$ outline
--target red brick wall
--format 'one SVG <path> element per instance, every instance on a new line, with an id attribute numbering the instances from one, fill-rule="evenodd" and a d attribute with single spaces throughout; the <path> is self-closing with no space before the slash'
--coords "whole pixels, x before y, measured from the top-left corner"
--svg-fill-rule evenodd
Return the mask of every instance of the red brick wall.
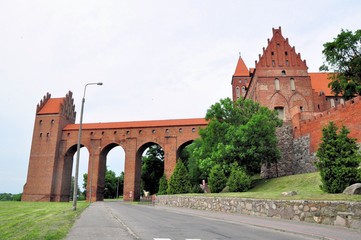
<path id="1" fill-rule="evenodd" d="M 321 141 L 322 135 L 322 128 L 327 125 L 331 121 L 335 122 L 338 127 L 345 125 L 350 131 L 349 137 L 356 138 L 358 142 L 361 142 L 361 95 L 352 100 L 346 101 L 344 105 L 339 105 L 336 107 L 323 112 L 318 115 L 310 120 L 302 121 L 298 124 L 296 119 L 293 123 L 295 129 L 294 134 L 295 138 L 297 138 L 306 135 L 310 135 L 311 142 L 310 145 L 310 152 L 316 152 Z M 297 118 L 301 117 L 302 119 L 302 114 Z"/>

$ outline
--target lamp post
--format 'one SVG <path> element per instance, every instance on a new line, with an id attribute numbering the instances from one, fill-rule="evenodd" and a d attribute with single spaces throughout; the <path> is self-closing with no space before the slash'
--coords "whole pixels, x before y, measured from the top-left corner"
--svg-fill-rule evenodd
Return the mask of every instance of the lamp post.
<path id="1" fill-rule="evenodd" d="M 75 175 L 74 183 L 73 198 L 73 210 L 75 211 L 77 207 L 77 201 L 78 181 L 79 164 L 80 154 L 80 150 L 82 131 L 82 127 L 83 115 L 85 99 L 86 89 L 88 85 L 103 85 L 102 81 L 97 83 L 87 83 L 84 88 L 84 91 L 82 100 L 81 111 L 79 129 L 78 133 L 77 152 L 76 158 Z"/>

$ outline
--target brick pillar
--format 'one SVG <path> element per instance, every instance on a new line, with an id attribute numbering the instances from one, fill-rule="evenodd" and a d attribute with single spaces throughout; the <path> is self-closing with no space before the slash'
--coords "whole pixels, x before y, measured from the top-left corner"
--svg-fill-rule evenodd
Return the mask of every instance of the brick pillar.
<path id="1" fill-rule="evenodd" d="M 104 165 L 102 161 L 100 152 L 101 148 L 101 143 L 100 139 L 92 139 L 90 145 L 89 154 L 88 167 L 87 190 L 87 194 L 86 199 L 91 202 L 98 201 L 102 201 L 103 199 L 102 191 L 104 190 L 104 183 L 102 189 L 98 189 L 101 188 L 101 184 L 98 183 L 101 182 L 102 177 L 103 172 L 102 172 Z"/>
<path id="2" fill-rule="evenodd" d="M 137 158 L 137 138 L 127 138 L 125 145 L 125 169 L 123 197 L 125 201 L 134 201 L 140 199 L 140 183 L 141 163 L 141 159 Z"/>
<path id="3" fill-rule="evenodd" d="M 176 160 L 177 154 L 177 138 L 174 136 L 167 136 L 166 139 L 164 147 L 164 172 L 166 176 L 167 179 L 169 179 L 171 175 L 172 175 L 176 165 L 177 159 Z"/>

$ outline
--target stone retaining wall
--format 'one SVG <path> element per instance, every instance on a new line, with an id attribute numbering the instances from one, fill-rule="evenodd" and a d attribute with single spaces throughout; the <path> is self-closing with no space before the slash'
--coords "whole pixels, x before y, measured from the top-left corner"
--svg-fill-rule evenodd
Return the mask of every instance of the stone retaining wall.
<path id="1" fill-rule="evenodd" d="M 329 201 L 286 200 L 272 200 L 250 199 L 238 198 L 202 197 L 172 196 L 165 195 L 157 197 L 155 204 L 157 205 L 175 207 L 183 207 L 202 210 L 216 211 L 230 213 L 237 213 L 258 216 L 262 216 L 314 223 L 343 226 L 348 228 L 361 229 L 361 202 Z"/>

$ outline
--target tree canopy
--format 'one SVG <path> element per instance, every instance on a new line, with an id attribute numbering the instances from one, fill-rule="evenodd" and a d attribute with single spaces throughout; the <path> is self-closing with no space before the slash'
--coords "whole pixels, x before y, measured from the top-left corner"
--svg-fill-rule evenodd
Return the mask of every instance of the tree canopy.
<path id="1" fill-rule="evenodd" d="M 361 180 L 357 169 L 361 161 L 361 156 L 355 139 L 348 137 L 349 131 L 344 125 L 337 133 L 338 127 L 331 121 L 328 126 L 324 127 L 322 131 L 323 135 L 321 144 L 317 152 L 317 157 L 319 158 L 319 162 L 317 162 L 317 166 L 320 171 L 322 184 L 321 189 L 326 192 L 331 193 L 340 193 L 348 186 Z"/>
<path id="2" fill-rule="evenodd" d="M 210 107 L 207 112 L 206 118 L 209 122 L 207 127 L 199 131 L 201 137 L 196 140 L 192 152 L 192 158 L 198 159 L 198 165 L 203 179 L 208 177 L 211 169 L 215 164 L 219 164 L 226 172 L 227 176 L 230 172 L 230 167 L 235 161 L 240 166 L 244 166 L 248 173 L 254 173 L 259 171 L 262 163 L 269 163 L 277 161 L 280 157 L 275 130 L 277 126 L 281 126 L 282 122 L 277 116 L 275 112 L 252 101 L 240 99 L 234 102 L 229 97 L 221 100 Z"/>
<path id="3" fill-rule="evenodd" d="M 320 71 L 334 71 L 336 74 L 330 74 L 331 80 L 330 87 L 336 95 L 341 94 L 348 100 L 356 95 L 361 95 L 361 30 L 357 30 L 353 33 L 352 31 L 342 29 L 340 34 L 331 42 L 326 42 L 324 45 L 323 53 L 325 60 L 324 64 L 320 67 Z"/>
<path id="4" fill-rule="evenodd" d="M 143 189 L 150 192 L 150 194 L 154 194 L 158 192 L 159 186 L 159 181 L 162 176 L 163 176 L 164 170 L 164 152 L 160 146 L 156 144 L 151 146 L 147 149 L 146 155 L 142 157 L 142 168 L 141 181 L 142 189 Z"/>

